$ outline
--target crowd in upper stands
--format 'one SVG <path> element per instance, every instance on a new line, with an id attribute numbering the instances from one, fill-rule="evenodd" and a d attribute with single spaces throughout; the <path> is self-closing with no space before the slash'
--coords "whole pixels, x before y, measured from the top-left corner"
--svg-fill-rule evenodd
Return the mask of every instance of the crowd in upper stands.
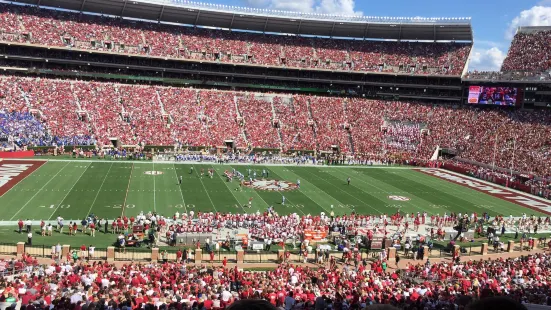
<path id="1" fill-rule="evenodd" d="M 551 37 L 551 30 L 545 31 L 538 31 L 527 33 L 521 31 L 516 34 L 509 49 L 507 56 L 502 65 L 502 71 L 538 71 L 540 72 L 548 70 L 551 66 L 551 55 L 547 44 Z"/>
<path id="2" fill-rule="evenodd" d="M 0 82 L 0 110 L 3 118 L 10 118 L 9 126 L 1 126 L 3 132 L 22 145 L 86 145 L 91 144 L 108 145 L 110 137 L 118 137 L 123 144 L 144 145 L 170 145 L 219 146 L 232 139 L 237 147 L 270 148 L 289 150 L 330 150 L 335 145 L 345 153 L 353 153 L 361 157 L 398 155 L 405 159 L 429 159 L 437 146 L 455 149 L 464 158 L 486 163 L 495 162 L 496 166 L 509 168 L 513 159 L 514 170 L 542 176 L 551 175 L 551 166 L 547 164 L 551 156 L 551 113 L 471 107 L 454 108 L 449 106 L 431 105 L 419 103 L 370 100 L 365 99 L 294 95 L 264 95 L 252 93 L 186 89 L 171 87 L 134 85 L 11 77 L 1 77 Z M 26 128 L 25 133 L 15 130 L 16 127 Z"/>
<path id="3" fill-rule="evenodd" d="M 56 11 L 27 6 L 18 6 L 2 4 L 0 8 L 0 39 L 4 41 L 122 53 L 213 61 L 220 62 L 335 70 L 425 74 L 461 75 L 471 48 L 471 44 L 399 42 L 329 39 L 274 35 L 186 27 L 164 24 L 133 21 L 109 17 Z"/>
<path id="4" fill-rule="evenodd" d="M 463 77 L 469 79 L 494 80 L 532 80 L 534 81 L 551 79 L 549 71 L 551 67 L 551 53 L 548 48 L 548 43 L 551 38 L 551 30 L 539 30 L 535 31 L 519 31 L 514 37 L 509 48 L 508 54 L 504 60 L 500 72 L 488 71 L 471 71 Z"/>

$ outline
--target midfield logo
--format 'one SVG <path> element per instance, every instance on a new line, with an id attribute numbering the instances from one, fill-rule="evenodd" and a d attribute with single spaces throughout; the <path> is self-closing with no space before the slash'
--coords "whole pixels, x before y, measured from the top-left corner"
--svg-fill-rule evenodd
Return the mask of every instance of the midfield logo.
<path id="1" fill-rule="evenodd" d="M 260 190 L 273 191 L 285 191 L 294 190 L 298 188 L 296 184 L 289 182 L 285 181 L 267 180 L 253 180 L 252 182 L 248 181 L 244 181 L 241 183 L 245 186 Z"/>
<path id="2" fill-rule="evenodd" d="M 409 197 L 393 195 L 388 196 L 389 199 L 397 201 L 409 201 L 410 199 Z"/>

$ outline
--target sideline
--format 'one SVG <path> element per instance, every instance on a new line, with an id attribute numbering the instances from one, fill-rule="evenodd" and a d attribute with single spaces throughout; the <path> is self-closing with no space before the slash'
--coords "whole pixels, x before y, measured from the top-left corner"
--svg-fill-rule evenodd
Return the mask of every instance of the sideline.
<path id="1" fill-rule="evenodd" d="M 66 162 L 88 162 L 95 163 L 93 162 L 104 163 L 117 163 L 150 164 L 166 164 L 199 165 L 228 165 L 261 166 L 281 166 L 304 167 L 336 168 L 347 168 L 376 169 L 394 169 L 405 170 L 418 169 L 421 167 L 415 166 L 407 166 L 385 165 L 375 165 L 371 166 L 361 165 L 334 165 L 336 166 L 317 164 L 315 165 L 310 163 L 302 164 L 283 164 L 265 163 L 243 162 L 233 162 L 218 164 L 217 162 L 205 161 L 150 161 L 128 160 L 114 160 L 96 159 L 92 160 L 82 159 L 34 159 L 11 159 L 9 160 L 22 161 Z"/>

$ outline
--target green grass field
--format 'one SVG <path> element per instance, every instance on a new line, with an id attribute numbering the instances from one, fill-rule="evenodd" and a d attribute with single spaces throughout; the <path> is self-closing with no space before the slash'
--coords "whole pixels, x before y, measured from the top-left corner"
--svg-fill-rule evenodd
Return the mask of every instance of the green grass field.
<path id="1" fill-rule="evenodd" d="M 79 161 L 49 161 L 6 193 L 0 199 L 0 221 L 14 221 L 19 219 L 52 220 L 60 215 L 67 220 L 81 219 L 90 213 L 112 219 L 124 214 L 129 216 L 144 212 L 154 211 L 167 216 L 172 215 L 177 211 L 249 213 L 266 210 L 271 204 L 279 214 L 318 214 L 323 211 L 329 213 L 332 204 L 337 215 L 354 212 L 366 214 L 394 213 L 399 209 L 403 212 L 427 212 L 431 214 L 450 212 L 483 212 L 518 215 L 530 211 L 520 206 L 453 183 L 447 182 L 405 167 L 327 167 L 212 165 L 196 164 L 192 175 L 189 164 L 164 164 L 148 162 L 125 163 L 121 162 Z M 283 192 L 256 190 L 249 187 L 237 192 L 239 181 L 227 182 L 223 172 L 233 168 L 245 174 L 248 168 L 255 169 L 259 177 L 263 168 L 269 171 L 269 179 L 283 180 L 295 183 L 299 178 L 302 184 L 300 189 Z M 199 176 L 200 169 L 212 168 L 217 171 L 213 178 Z M 390 194 L 408 197 L 410 201 L 396 201 L 389 199 Z M 252 209 L 246 207 L 250 196 L 253 200 Z M 156 175 L 146 174 L 147 171 L 161 171 Z M 178 185 L 178 176 L 184 177 L 182 184 Z M 347 177 L 351 177 L 351 186 L 346 184 Z M 282 195 L 286 196 L 286 204 L 282 205 Z"/>
<path id="2" fill-rule="evenodd" d="M 15 221 L 19 219 L 54 220 L 60 215 L 68 222 L 72 220 L 80 220 L 91 213 L 111 220 L 123 214 L 129 216 L 152 211 L 171 217 L 176 211 L 251 213 L 258 211 L 262 212 L 272 205 L 279 214 L 295 213 L 316 215 L 322 212 L 329 213 L 333 204 L 335 214 L 349 214 L 353 212 L 368 214 L 395 213 L 398 209 L 402 212 L 426 212 L 430 214 L 457 212 L 501 214 L 518 216 L 524 213 L 539 214 L 521 206 L 460 185 L 442 180 L 407 167 L 330 167 L 217 165 L 195 164 L 191 174 L 191 164 L 166 164 L 147 162 L 92 161 L 78 160 L 74 161 L 48 161 L 0 197 L 0 221 Z M 269 170 L 269 179 L 283 180 L 294 183 L 300 178 L 301 188 L 284 192 L 258 190 L 245 187 L 239 192 L 239 181 L 227 182 L 223 172 L 234 168 L 246 175 L 248 169 L 254 169 L 259 177 L 264 169 Z M 55 244 L 60 240 L 66 244 L 79 245 L 90 241 L 89 236 L 73 236 L 41 237 L 35 234 L 35 244 Z M 26 236 L 15 233 L 16 225 L 0 228 L 0 238 L 8 242 L 25 241 Z M 106 246 L 112 243 L 112 234 L 100 234 L 96 240 L 98 246 Z M 216 173 L 212 179 L 206 176 L 200 177 L 200 169 L 214 168 Z M 409 201 L 397 201 L 390 199 L 391 195 L 406 196 Z M 246 206 L 251 196 L 253 201 L 251 210 Z M 178 176 L 183 176 L 182 185 L 178 184 Z M 149 171 L 160 171 L 155 175 L 145 173 Z M 282 195 L 286 196 L 286 204 L 282 205 Z M 347 186 L 347 177 L 351 177 L 351 184 Z"/>

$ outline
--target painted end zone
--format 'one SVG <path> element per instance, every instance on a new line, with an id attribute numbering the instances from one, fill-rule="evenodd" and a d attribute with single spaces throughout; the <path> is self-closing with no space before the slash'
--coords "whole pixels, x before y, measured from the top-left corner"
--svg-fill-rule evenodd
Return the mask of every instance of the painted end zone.
<path id="1" fill-rule="evenodd" d="M 47 162 L 45 161 L 32 161 L 10 160 L 2 160 L 0 163 L 0 197 L 16 185 L 22 180 L 36 170 L 41 166 Z"/>
<path id="2" fill-rule="evenodd" d="M 524 194 L 484 182 L 474 180 L 469 178 L 446 170 L 436 169 L 414 169 L 417 171 L 457 184 L 467 187 L 504 200 L 551 216 L 551 203 L 529 195 Z"/>

